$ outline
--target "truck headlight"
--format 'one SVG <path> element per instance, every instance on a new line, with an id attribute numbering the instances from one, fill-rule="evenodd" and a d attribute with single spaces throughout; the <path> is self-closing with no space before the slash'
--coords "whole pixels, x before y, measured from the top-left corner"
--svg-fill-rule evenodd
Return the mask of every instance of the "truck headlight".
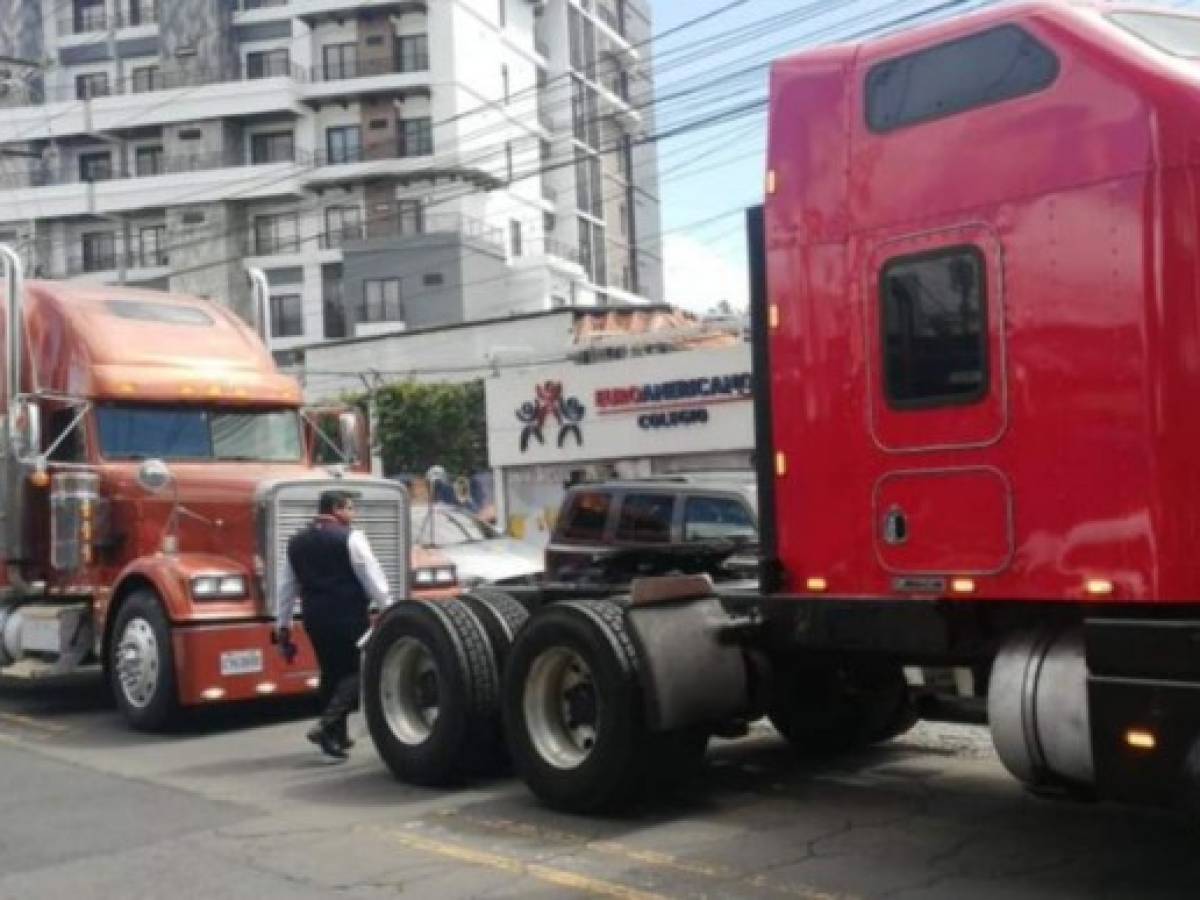
<path id="1" fill-rule="evenodd" d="M 457 572 L 453 565 L 447 566 L 434 566 L 417 568 L 414 572 L 412 577 L 414 585 L 422 587 L 445 587 L 457 585 Z"/>
<path id="2" fill-rule="evenodd" d="M 191 581 L 191 589 L 193 597 L 198 600 L 214 600 L 235 599 L 247 596 L 247 586 L 245 576 L 238 574 L 215 573 L 195 576 Z"/>

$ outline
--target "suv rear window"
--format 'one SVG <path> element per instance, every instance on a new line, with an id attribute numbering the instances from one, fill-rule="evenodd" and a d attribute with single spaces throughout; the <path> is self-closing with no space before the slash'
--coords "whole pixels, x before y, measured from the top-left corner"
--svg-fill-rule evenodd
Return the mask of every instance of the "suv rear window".
<path id="1" fill-rule="evenodd" d="M 690 497 L 685 501 L 683 532 L 683 541 L 688 542 L 719 540 L 742 540 L 753 541 L 757 539 L 757 528 L 753 517 L 745 505 L 733 498 L 723 497 Z"/>
<path id="2" fill-rule="evenodd" d="M 674 508 L 674 498 L 668 495 L 648 494 L 626 494 L 622 503 L 616 536 L 617 540 L 645 542 L 669 542 Z"/>
<path id="3" fill-rule="evenodd" d="M 610 506 L 611 499 L 609 494 L 595 491 L 577 493 L 572 500 L 566 518 L 562 533 L 564 539 L 582 541 L 598 541 L 602 540 Z"/>

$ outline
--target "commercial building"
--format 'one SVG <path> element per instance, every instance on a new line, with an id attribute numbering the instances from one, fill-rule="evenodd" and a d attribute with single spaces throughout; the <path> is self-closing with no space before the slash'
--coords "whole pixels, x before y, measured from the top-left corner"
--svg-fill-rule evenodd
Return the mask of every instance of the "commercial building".
<path id="1" fill-rule="evenodd" d="M 653 143 L 638 140 L 654 127 L 646 0 L 127 0 L 0 0 L 0 76 L 0 240 L 19 246 L 31 271 L 44 276 L 136 283 L 216 297 L 249 316 L 245 266 L 263 266 L 271 281 L 271 343 L 278 352 L 330 340 L 583 305 L 661 301 L 659 218 Z"/>

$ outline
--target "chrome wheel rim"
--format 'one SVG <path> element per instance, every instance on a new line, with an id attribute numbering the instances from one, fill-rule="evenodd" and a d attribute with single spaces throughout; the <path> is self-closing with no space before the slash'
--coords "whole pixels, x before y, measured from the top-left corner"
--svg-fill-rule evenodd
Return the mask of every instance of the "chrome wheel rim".
<path id="1" fill-rule="evenodd" d="M 591 670 L 583 658 L 573 650 L 563 647 L 555 647 L 542 652 L 534 661 L 525 685 L 523 707 L 528 735 L 536 750 L 543 759 L 558 769 L 575 769 L 589 757 L 596 743 L 599 704 Z"/>
<path id="2" fill-rule="evenodd" d="M 127 702 L 135 708 L 144 709 L 152 700 L 158 683 L 160 664 L 159 648 L 153 628 L 148 621 L 140 617 L 134 617 L 127 622 L 118 642 L 116 667 L 122 692 Z"/>
<path id="3" fill-rule="evenodd" d="M 414 745 L 422 743 L 430 737 L 439 714 L 439 692 L 440 678 L 432 654 L 426 644 L 413 637 L 403 637 L 386 650 L 381 671 L 380 699 L 385 718 L 392 732 L 405 744 Z"/>

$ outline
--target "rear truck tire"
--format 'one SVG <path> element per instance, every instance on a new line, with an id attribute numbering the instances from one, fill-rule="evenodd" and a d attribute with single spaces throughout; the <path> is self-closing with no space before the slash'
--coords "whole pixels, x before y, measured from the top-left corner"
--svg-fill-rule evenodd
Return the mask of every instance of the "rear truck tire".
<path id="1" fill-rule="evenodd" d="M 495 755 L 501 744 L 498 698 L 498 673 L 486 630 L 466 604 L 453 600 L 400 602 L 391 607 L 378 622 L 365 651 L 363 671 L 364 714 L 377 752 L 397 779 L 419 785 L 440 786 L 451 784 L 471 773 L 495 766 Z"/>
<path id="2" fill-rule="evenodd" d="M 578 814 L 614 811 L 666 784 L 668 769 L 673 783 L 702 759 L 708 732 L 696 729 L 658 734 L 647 731 L 637 654 L 626 624 L 623 607 L 600 599 L 557 603 L 536 611 L 518 636 L 506 669 L 503 694 L 505 728 L 515 768 L 536 797 L 553 808 Z"/>
<path id="3" fill-rule="evenodd" d="M 171 628 L 156 593 L 143 587 L 131 593 L 120 607 L 115 620 L 106 660 L 110 686 L 118 707 L 130 725 L 137 730 L 151 732 L 165 730 L 177 716 L 179 709 Z"/>
<path id="4" fill-rule="evenodd" d="M 918 721 L 902 668 L 892 664 L 811 664 L 785 662 L 775 667 L 768 700 L 768 718 L 799 754 L 807 756 L 826 756 L 867 746 L 891 739 L 909 730 Z"/>
<path id="5" fill-rule="evenodd" d="M 470 607 L 480 621 L 488 635 L 496 661 L 497 670 L 501 677 L 514 640 L 529 618 L 529 612 L 523 605 L 511 596 L 501 591 L 484 589 L 477 589 L 462 595 L 460 599 Z"/>

